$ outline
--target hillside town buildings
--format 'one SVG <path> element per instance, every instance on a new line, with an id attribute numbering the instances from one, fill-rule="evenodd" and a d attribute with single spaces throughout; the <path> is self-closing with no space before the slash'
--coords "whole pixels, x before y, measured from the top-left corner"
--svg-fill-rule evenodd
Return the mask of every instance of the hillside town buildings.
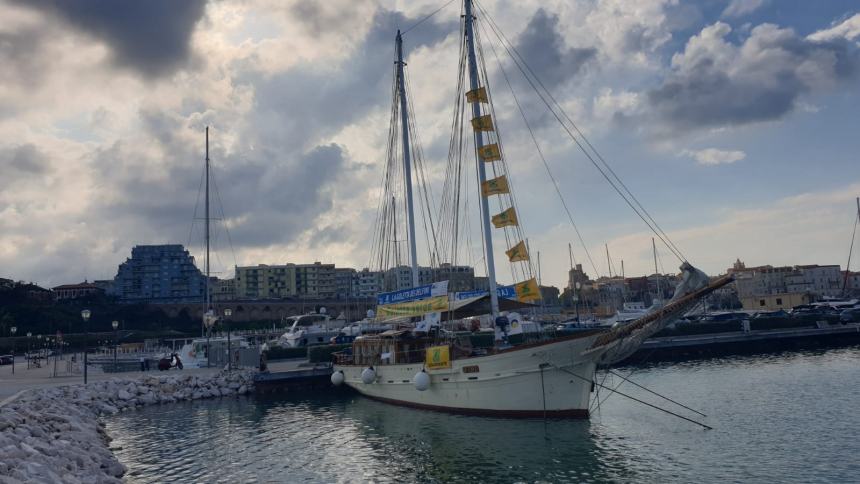
<path id="1" fill-rule="evenodd" d="M 744 310 L 766 310 L 789 309 L 795 306 L 824 298 L 835 298 L 843 296 L 845 292 L 851 288 L 845 286 L 845 272 L 841 270 L 839 265 L 825 265 L 765 266 L 747 267 L 739 258 L 727 272 L 734 275 L 735 279 L 734 285 Z"/>

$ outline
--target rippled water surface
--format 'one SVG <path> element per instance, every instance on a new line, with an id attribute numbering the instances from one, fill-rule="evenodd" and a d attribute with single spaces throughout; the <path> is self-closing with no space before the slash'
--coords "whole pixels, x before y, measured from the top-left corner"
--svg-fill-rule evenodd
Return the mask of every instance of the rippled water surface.
<path id="1" fill-rule="evenodd" d="M 631 379 L 709 415 L 702 420 L 715 428 L 708 431 L 616 395 L 605 400 L 590 421 L 560 420 L 544 422 L 466 417 L 408 409 L 375 402 L 353 394 L 331 392 L 212 400 L 151 407 L 111 417 L 106 423 L 119 459 L 129 467 L 128 482 L 687 482 L 858 482 L 860 474 L 860 347 L 833 350 L 676 363 L 637 369 Z M 625 383 L 620 391 L 656 403 L 654 396 Z M 616 386 L 620 379 L 608 376 L 605 385 Z M 659 405 L 697 417 L 665 402 Z M 616 370 L 625 375 L 634 369 Z"/>

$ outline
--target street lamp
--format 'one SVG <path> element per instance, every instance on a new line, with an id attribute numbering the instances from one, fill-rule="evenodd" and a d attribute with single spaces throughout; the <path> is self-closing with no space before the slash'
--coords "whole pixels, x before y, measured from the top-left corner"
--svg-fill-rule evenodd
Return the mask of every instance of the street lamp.
<path id="1" fill-rule="evenodd" d="M 32 355 L 31 354 L 32 349 L 31 346 L 31 340 L 32 334 L 31 332 L 27 332 L 28 351 L 27 352 L 27 361 L 28 369 L 30 368 L 31 360 Z"/>
<path id="2" fill-rule="evenodd" d="M 114 320 L 111 324 L 114 331 L 114 352 L 113 350 L 114 356 L 114 371 L 117 372 L 117 348 L 118 344 L 117 331 L 119 324 L 118 320 Z"/>
<path id="3" fill-rule="evenodd" d="M 232 369 L 232 353 L 230 333 L 230 327 L 228 321 L 232 314 L 232 309 L 228 308 L 224 309 L 225 322 L 225 326 L 227 326 L 228 355 L 228 371 Z"/>
<path id="4" fill-rule="evenodd" d="M 207 368 L 210 368 L 211 357 L 210 338 L 211 334 L 211 330 L 215 323 L 217 318 L 212 310 L 208 310 L 204 313 L 203 320 L 204 324 L 207 329 L 206 356 L 207 358 Z"/>
<path id="5" fill-rule="evenodd" d="M 13 325 L 10 329 L 11 334 L 13 338 L 12 343 L 12 373 L 14 376 L 15 370 L 15 343 L 14 338 L 16 331 L 17 333 L 17 327 Z"/>
<path id="6" fill-rule="evenodd" d="M 574 288 L 575 290 L 573 296 L 573 300 L 575 304 L 577 322 L 579 323 L 580 321 L 579 306 L 578 308 L 580 296 L 581 282 L 575 282 Z"/>
<path id="7" fill-rule="evenodd" d="M 81 310 L 81 316 L 84 322 L 84 345 L 83 364 L 84 384 L 87 385 L 87 354 L 88 332 L 88 322 L 91 315 L 91 311 L 87 309 Z"/>

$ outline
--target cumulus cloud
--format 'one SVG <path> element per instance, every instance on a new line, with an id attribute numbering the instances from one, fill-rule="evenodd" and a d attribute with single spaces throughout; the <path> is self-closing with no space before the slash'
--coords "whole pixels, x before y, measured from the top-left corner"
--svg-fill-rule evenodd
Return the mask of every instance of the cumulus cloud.
<path id="1" fill-rule="evenodd" d="M 709 148 L 700 150 L 683 150 L 680 154 L 695 159 L 699 165 L 711 166 L 723 164 L 731 164 L 746 158 L 746 153 L 738 150 L 722 150 L 714 148 Z"/>
<path id="2" fill-rule="evenodd" d="M 550 15 L 542 8 L 537 10 L 518 39 L 517 49 L 548 87 L 553 87 L 571 80 L 590 62 L 596 58 L 597 50 L 592 47 L 581 48 L 567 47 L 558 29 L 559 19 L 558 15 Z"/>
<path id="3" fill-rule="evenodd" d="M 814 41 L 798 36 L 791 28 L 781 28 L 772 24 L 762 24 L 752 29 L 748 38 L 738 46 L 726 39 L 732 29 L 727 23 L 719 22 L 707 27 L 688 41 L 683 51 L 672 56 L 671 71 L 661 84 L 647 93 L 649 105 L 671 129 L 690 130 L 701 128 L 717 128 L 779 119 L 795 109 L 804 94 L 822 91 L 840 82 L 855 78 L 859 60 L 857 48 L 844 41 Z"/>
<path id="4" fill-rule="evenodd" d="M 62 22 L 105 43 L 112 53 L 111 60 L 115 65 L 132 68 L 149 78 L 171 73 L 188 62 L 191 54 L 190 41 L 195 25 L 203 16 L 206 0 L 190 0 L 178 2 L 170 0 L 149 0 L 141 2 L 117 2 L 109 0 L 16 0 L 19 4 L 40 9 L 54 15 Z"/>
<path id="5" fill-rule="evenodd" d="M 731 0 L 730 4 L 726 8 L 721 15 L 724 17 L 741 17 L 749 14 L 762 7 L 769 2 L 766 0 Z"/>
<path id="6" fill-rule="evenodd" d="M 860 12 L 829 28 L 818 31 L 808 36 L 809 40 L 820 42 L 832 41 L 841 38 L 849 40 L 853 40 L 860 36 Z"/>

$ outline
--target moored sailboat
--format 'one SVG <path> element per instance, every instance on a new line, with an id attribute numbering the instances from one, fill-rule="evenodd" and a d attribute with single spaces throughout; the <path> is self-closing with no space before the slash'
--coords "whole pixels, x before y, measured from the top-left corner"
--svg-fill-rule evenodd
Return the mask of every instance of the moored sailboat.
<path id="1" fill-rule="evenodd" d="M 514 344 L 511 335 L 521 331 L 523 321 L 511 320 L 505 311 L 523 308 L 540 299 L 540 292 L 530 260 L 528 246 L 521 229 L 501 141 L 497 131 L 486 72 L 479 64 L 480 48 L 476 47 L 476 26 L 472 0 L 464 0 L 459 84 L 458 88 L 465 101 L 455 115 L 461 124 L 466 105 L 470 106 L 472 135 L 479 193 L 483 256 L 487 271 L 488 291 L 460 299 L 448 293 L 446 284 L 419 285 L 416 255 L 409 159 L 409 126 L 401 34 L 397 35 L 397 58 L 395 76 L 395 102 L 400 106 L 391 113 L 402 117 L 404 178 L 412 271 L 412 288 L 380 296 L 376 319 L 422 317 L 417 325 L 355 339 L 351 350 L 337 355 L 332 383 L 347 385 L 369 397 L 401 405 L 471 414 L 519 417 L 587 417 L 594 375 L 598 365 L 606 365 L 625 359 L 646 339 L 687 312 L 701 297 L 731 281 L 727 277 L 711 282 L 706 275 L 684 261 L 681 267 L 683 275 L 672 299 L 627 325 L 606 330 L 597 328 L 563 335 L 541 332 L 537 338 Z M 439 330 L 439 320 L 454 321 L 485 314 L 496 336 L 491 347 L 476 346 L 471 334 Z M 522 278 L 510 288 L 497 287 L 493 249 L 493 228 L 503 230 L 513 274 Z M 500 213 L 490 217 L 490 200 L 495 197 Z M 469 90 L 464 92 L 464 73 L 468 72 Z M 444 238 L 448 234 L 441 230 L 434 238 Z"/>

